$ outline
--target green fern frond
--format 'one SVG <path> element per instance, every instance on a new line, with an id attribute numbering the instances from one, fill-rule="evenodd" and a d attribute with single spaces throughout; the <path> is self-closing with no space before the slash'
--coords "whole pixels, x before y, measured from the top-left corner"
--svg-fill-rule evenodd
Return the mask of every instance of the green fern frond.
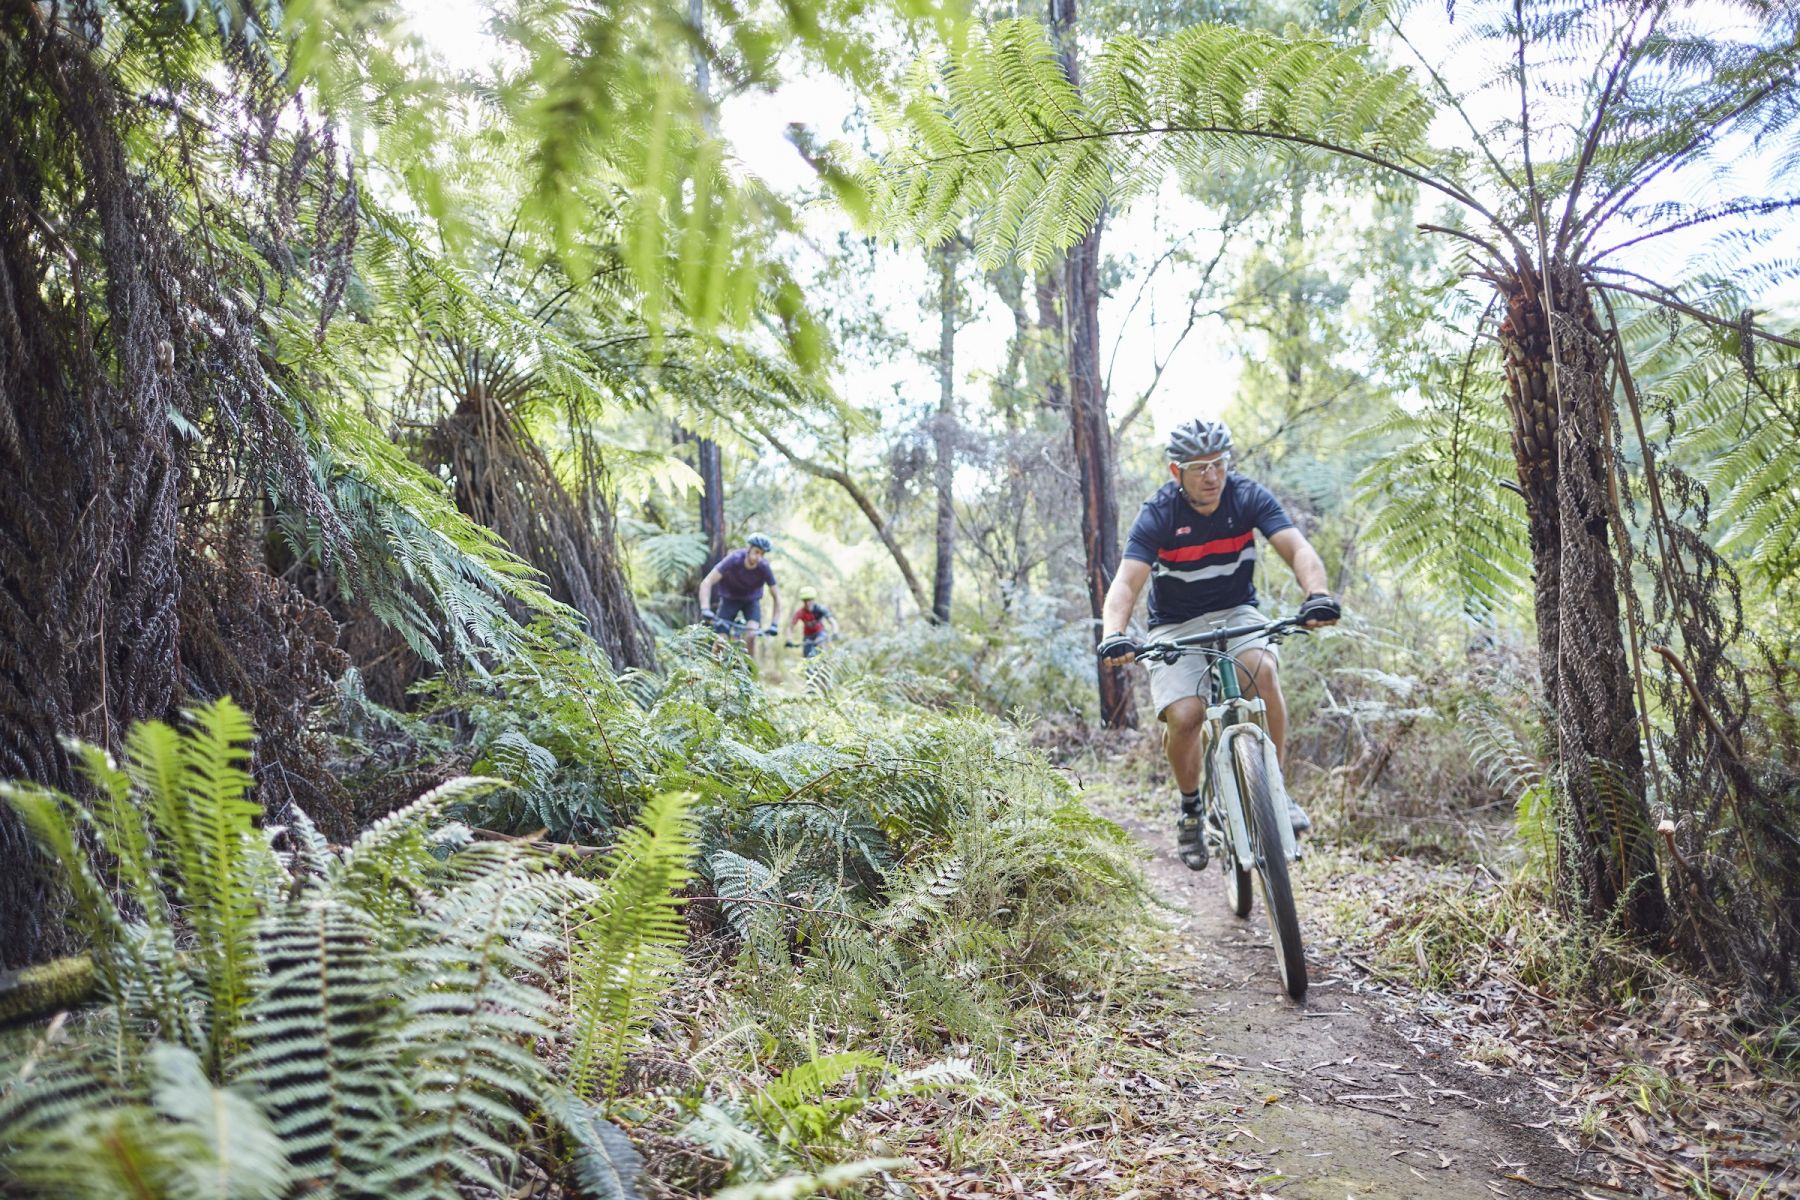
<path id="1" fill-rule="evenodd" d="M 647 1024 L 652 1003 L 671 978 L 686 936 L 674 893 L 691 877 L 688 866 L 695 854 L 692 793 L 663 793 L 646 804 L 636 824 L 625 831 L 606 861 L 604 888 L 583 914 L 571 952 L 574 1029 L 569 1074 L 576 1095 L 610 1095 L 616 1091 L 628 1049 Z"/>
<path id="2" fill-rule="evenodd" d="M 971 36 L 963 51 L 939 70 L 915 70 L 903 101 L 879 114 L 896 147 L 865 177 L 880 223 L 936 244 L 977 211 L 974 229 L 982 261 L 992 267 L 1011 253 L 1033 268 L 1082 237 L 1107 205 L 1119 205 L 1150 188 L 1166 170 L 1200 171 L 1225 163 L 1253 143 L 1271 152 L 1320 146 L 1372 160 L 1418 162 L 1432 108 L 1406 72 L 1374 69 L 1362 51 L 1320 39 L 1284 38 L 1235 26 L 1201 24 L 1153 43 L 1128 34 L 1111 38 L 1096 56 L 1079 92 L 1069 84 L 1050 33 L 1035 20 L 1002 20 Z"/>
<path id="3" fill-rule="evenodd" d="M 595 1107 L 565 1092 L 556 1092 L 545 1099 L 545 1111 L 564 1131 L 573 1145 L 572 1168 L 585 1200 L 640 1200 L 639 1178 L 645 1165 L 641 1155 L 619 1127 L 603 1118 Z"/>

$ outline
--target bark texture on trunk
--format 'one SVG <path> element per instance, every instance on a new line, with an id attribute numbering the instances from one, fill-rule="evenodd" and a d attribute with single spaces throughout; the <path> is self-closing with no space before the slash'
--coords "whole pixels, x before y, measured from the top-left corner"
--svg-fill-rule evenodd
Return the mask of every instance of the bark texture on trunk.
<path id="1" fill-rule="evenodd" d="M 697 470 L 703 482 L 699 502 L 700 525 L 708 546 L 706 563 L 708 568 L 722 559 L 727 552 L 721 451 L 717 443 L 708 438 L 696 437 Z"/>
<path id="2" fill-rule="evenodd" d="M 1098 322 L 1100 243 L 1104 222 L 1103 213 L 1086 236 L 1066 254 L 1061 270 L 1067 361 L 1069 420 L 1082 497 L 1082 533 L 1094 642 L 1098 645 L 1104 598 L 1120 555 L 1115 464 L 1102 373 Z M 1101 720 L 1107 728 L 1136 728 L 1137 718 L 1131 677 L 1124 668 L 1102 666 L 1097 669 Z M 1049 0 L 1050 23 L 1058 38 L 1064 68 L 1072 84 L 1080 85 L 1077 37 L 1077 0 Z"/>
<path id="3" fill-rule="evenodd" d="M 1607 456 L 1607 423 L 1613 419 L 1605 342 L 1589 298 L 1571 271 L 1554 270 L 1555 355 L 1541 277 L 1530 265 L 1521 265 L 1505 290 L 1507 312 L 1500 327 L 1518 472 L 1526 503 L 1535 577 L 1534 598 L 1544 691 L 1555 718 L 1557 776 L 1564 795 L 1559 843 L 1564 876 L 1581 887 L 1581 905 L 1598 920 L 1621 918 L 1630 931 L 1659 939 L 1669 931 L 1669 915 L 1657 865 L 1637 713 L 1619 598 Z"/>
<path id="4" fill-rule="evenodd" d="M 954 583 L 954 514 L 953 493 L 957 423 L 955 404 L 955 341 L 957 301 L 955 244 L 953 240 L 940 249 L 939 339 L 938 366 L 940 388 L 939 405 L 933 424 L 934 477 L 936 497 L 935 548 L 931 617 L 934 623 L 946 624 L 950 621 Z"/>
<path id="5" fill-rule="evenodd" d="M 450 467 L 457 506 L 468 516 L 498 533 L 511 549 L 544 573 L 551 596 L 582 613 L 591 636 L 606 652 L 615 669 L 654 667 L 654 641 L 636 606 L 618 544 L 613 512 L 600 486 L 600 463 L 594 463 L 581 473 L 585 481 L 578 492 L 567 489 L 541 448 L 510 410 L 478 385 L 436 429 L 423 448 L 428 461 Z"/>
<path id="6" fill-rule="evenodd" d="M 1068 330 L 1069 413 L 1074 456 L 1077 464 L 1082 498 L 1082 535 L 1086 561 L 1086 580 L 1096 646 L 1105 597 L 1120 555 L 1114 455 L 1101 377 L 1098 324 L 1100 223 L 1068 254 L 1063 267 Z M 1131 676 L 1122 668 L 1101 666 L 1098 671 L 1100 714 L 1107 728 L 1136 728 L 1137 721 Z"/>
<path id="7" fill-rule="evenodd" d="M 169 415 L 187 407 L 177 387 L 177 364 L 193 361 L 181 277 L 184 261 L 167 216 L 132 176 L 116 127 L 115 92 L 73 43 L 38 27 L 28 6 L 14 6 L 0 21 L 0 40 L 29 48 L 17 57 L 26 66 L 0 90 L 0 137 L 17 169 L 0 170 L 0 778 L 26 779 L 70 791 L 78 785 L 59 738 L 73 736 L 116 748 L 127 724 L 167 715 L 177 681 L 177 482 L 181 473 Z M 0 969 L 36 962 L 68 946 L 58 888 L 10 807 L 0 803 Z"/>

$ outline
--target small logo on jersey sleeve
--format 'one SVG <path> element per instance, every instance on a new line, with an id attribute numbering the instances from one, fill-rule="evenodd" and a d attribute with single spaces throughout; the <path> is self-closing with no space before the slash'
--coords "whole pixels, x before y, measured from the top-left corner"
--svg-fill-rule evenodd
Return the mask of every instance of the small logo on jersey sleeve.
<path id="1" fill-rule="evenodd" d="M 1192 526 L 1184 526 L 1179 528 L 1175 532 L 1176 536 L 1183 536 L 1191 534 L 1192 530 Z"/>

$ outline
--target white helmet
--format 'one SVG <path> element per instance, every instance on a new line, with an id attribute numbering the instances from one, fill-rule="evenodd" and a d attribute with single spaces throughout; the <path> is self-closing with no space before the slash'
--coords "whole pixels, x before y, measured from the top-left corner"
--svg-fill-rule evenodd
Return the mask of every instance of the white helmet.
<path id="1" fill-rule="evenodd" d="M 1177 463 L 1186 462 L 1208 455 L 1231 450 L 1233 437 L 1224 422 L 1196 419 L 1177 426 L 1170 435 L 1167 450 L 1168 461 Z"/>

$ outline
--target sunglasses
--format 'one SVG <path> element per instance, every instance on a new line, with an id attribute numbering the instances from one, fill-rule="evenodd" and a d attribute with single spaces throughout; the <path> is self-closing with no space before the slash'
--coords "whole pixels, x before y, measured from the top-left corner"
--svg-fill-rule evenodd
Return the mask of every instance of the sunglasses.
<path id="1" fill-rule="evenodd" d="M 1232 460 L 1228 454 L 1218 459 L 1212 460 L 1194 460 L 1177 464 L 1182 472 L 1192 471 L 1204 477 L 1217 475 L 1221 476 L 1228 472 Z"/>

